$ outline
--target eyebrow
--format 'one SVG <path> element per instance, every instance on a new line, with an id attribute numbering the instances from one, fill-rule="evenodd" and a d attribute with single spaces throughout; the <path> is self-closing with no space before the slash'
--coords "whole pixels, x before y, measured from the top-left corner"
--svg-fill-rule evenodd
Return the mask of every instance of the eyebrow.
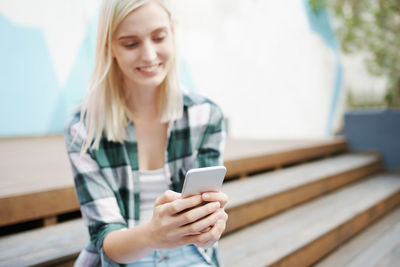
<path id="1" fill-rule="evenodd" d="M 129 35 L 124 35 L 118 38 L 118 40 L 120 40 L 132 38 L 138 38 L 138 36 L 134 35 L 135 34 L 131 35 L 127 34 Z M 167 31 L 167 27 L 165 26 L 161 27 L 160 27 L 152 31 L 151 34 L 157 33 L 163 31 Z"/>

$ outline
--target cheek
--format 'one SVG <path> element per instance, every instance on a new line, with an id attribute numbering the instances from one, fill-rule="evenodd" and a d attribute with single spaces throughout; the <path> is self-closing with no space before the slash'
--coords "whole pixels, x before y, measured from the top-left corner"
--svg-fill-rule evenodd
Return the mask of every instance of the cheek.
<path id="1" fill-rule="evenodd" d="M 174 51 L 172 42 L 169 42 L 164 45 L 160 47 L 160 51 L 159 56 L 164 60 L 168 60 L 172 59 L 174 55 Z"/>
<path id="2" fill-rule="evenodd" d="M 135 57 L 132 55 L 128 53 L 121 53 L 120 55 L 119 53 L 117 57 L 116 55 L 116 59 L 119 67 L 123 70 L 131 69 L 135 64 Z"/>

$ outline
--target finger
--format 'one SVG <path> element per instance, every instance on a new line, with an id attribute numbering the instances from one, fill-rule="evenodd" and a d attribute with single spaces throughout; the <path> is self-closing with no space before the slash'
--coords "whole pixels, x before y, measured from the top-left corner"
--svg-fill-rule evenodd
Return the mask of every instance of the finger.
<path id="1" fill-rule="evenodd" d="M 219 240 L 221 235 L 225 228 L 225 221 L 223 220 L 218 220 L 211 230 L 205 233 L 196 235 L 190 235 L 182 237 L 177 243 L 181 246 L 183 245 L 190 244 L 195 244 L 200 247 L 206 248 L 212 246 L 215 242 Z"/>
<path id="2" fill-rule="evenodd" d="M 173 191 L 171 190 L 166 190 L 161 196 L 156 199 L 154 206 L 156 206 L 171 202 L 173 202 L 173 201 L 181 198 L 181 194 Z"/>
<path id="3" fill-rule="evenodd" d="M 181 235 L 192 235 L 204 233 L 206 229 L 210 230 L 211 229 L 213 225 L 215 225 L 218 220 L 220 220 L 220 216 L 219 212 L 215 212 L 211 214 L 202 219 L 196 221 L 190 224 L 185 225 L 180 229 Z M 219 202 L 214 202 L 217 203 Z"/>
<path id="4" fill-rule="evenodd" d="M 171 202 L 166 204 L 166 212 L 170 215 L 174 215 L 182 212 L 190 208 L 192 208 L 202 203 L 203 201 L 200 194 L 186 198 L 180 198 Z"/>
<path id="5" fill-rule="evenodd" d="M 205 233 L 211 230 L 212 228 L 212 226 L 211 226 L 207 227 L 207 228 L 200 231 L 201 233 Z"/>
<path id="6" fill-rule="evenodd" d="M 208 232 L 197 236 L 198 238 L 197 237 L 198 242 L 196 244 L 200 247 L 205 248 L 210 247 L 216 242 L 219 240 L 222 234 L 225 229 L 226 223 L 222 220 L 218 220 L 212 229 Z"/>
<path id="7" fill-rule="evenodd" d="M 183 213 L 179 215 L 179 219 L 180 225 L 184 225 L 192 223 L 197 221 L 202 218 L 206 217 L 206 216 L 211 214 L 218 210 L 220 206 L 220 202 L 211 202 L 206 204 L 190 210 Z M 216 215 L 218 216 L 218 211 Z"/>
<path id="8" fill-rule="evenodd" d="M 228 201 L 228 197 L 225 193 L 221 192 L 206 192 L 202 194 L 202 198 L 204 201 L 211 202 L 216 201 L 220 202 L 221 208 L 223 208 L 226 204 Z"/>

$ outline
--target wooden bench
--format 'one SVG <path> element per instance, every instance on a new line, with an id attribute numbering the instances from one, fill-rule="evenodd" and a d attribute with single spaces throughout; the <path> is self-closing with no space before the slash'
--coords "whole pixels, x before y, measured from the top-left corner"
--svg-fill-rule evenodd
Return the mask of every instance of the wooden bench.
<path id="1" fill-rule="evenodd" d="M 400 206 L 394 212 L 387 215 L 375 223 L 364 232 L 340 247 L 340 248 L 329 255 L 324 259 L 315 265 L 315 267 L 344 266 L 398 266 L 400 262 Z"/>
<path id="2" fill-rule="evenodd" d="M 350 185 L 344 188 L 291 209 L 285 212 L 224 237 L 220 242 L 220 249 L 224 264 L 228 266 L 250 266 L 254 267 L 263 266 L 309 266 L 315 263 L 350 238 L 358 233 L 379 218 L 397 207 L 400 203 L 400 175 L 386 174 L 380 174 Z"/>
<path id="3" fill-rule="evenodd" d="M 231 232 L 276 214 L 310 200 L 330 192 L 382 170 L 382 162 L 379 154 L 356 154 L 345 154 L 325 159 L 315 161 L 310 163 L 283 169 L 278 171 L 260 174 L 247 179 L 224 184 L 223 191 L 231 197 L 227 207 L 229 215 L 229 220 L 227 224 L 226 232 Z"/>
<path id="4" fill-rule="evenodd" d="M 233 178 L 266 170 L 275 169 L 295 163 L 300 163 L 320 157 L 325 157 L 346 151 L 346 142 L 342 139 L 319 141 L 274 141 L 252 140 L 234 140 L 228 139 L 225 153 L 225 164 L 229 171 L 224 189 L 231 197 L 231 201 L 227 208 L 230 216 L 226 233 L 233 231 L 294 206 L 358 179 L 381 168 L 379 155 L 347 155 L 316 161 L 267 174 L 254 175 L 249 179 L 232 180 Z M 0 162 L 8 175 L 6 186 L 0 193 L 0 226 L 42 218 L 46 224 L 56 223 L 54 216 L 79 209 L 74 192 L 70 168 L 61 135 L 41 138 L 4 139 L 0 140 Z M 88 239 L 85 227 L 80 219 L 70 221 L 43 228 L 3 237 L 0 240 L 0 263 L 27 265 L 71 264 L 80 250 L 84 247 Z M 315 176 L 315 169 L 325 169 L 327 159 L 336 164 L 334 169 L 324 171 Z M 298 184 L 293 185 L 290 181 L 296 179 Z M 23 162 L 29 162 L 23 170 Z M 51 164 L 56 167 L 46 169 Z M 8 159 L 12 164 L 6 164 Z M 302 179 L 297 179 L 300 173 Z M 32 180 L 36 182 L 30 186 Z M 8 151 L 11 156 L 7 158 Z M 242 192 L 254 192 L 245 194 Z"/>
<path id="5" fill-rule="evenodd" d="M 376 171 L 375 165 L 381 166 L 379 156 L 372 154 L 347 154 L 277 171 L 273 173 L 261 174 L 245 180 L 237 180 L 224 185 L 224 191 L 230 196 L 231 200 L 227 207 L 229 218 L 227 231 L 221 241 L 221 252 L 227 267 L 235 264 L 236 260 L 229 260 L 241 254 L 237 251 L 243 241 L 251 239 L 256 245 L 246 245 L 246 259 L 254 259 L 256 266 L 265 266 L 261 263 L 269 262 L 258 254 L 257 244 L 269 244 L 265 251 L 269 251 L 283 236 L 287 236 L 285 243 L 286 247 L 282 255 L 274 260 L 282 263 L 298 261 L 301 254 L 294 256 L 298 250 L 290 246 L 291 235 L 298 235 L 300 229 L 304 226 L 311 228 L 302 231 L 312 231 L 302 237 L 307 246 L 322 248 L 317 258 L 329 252 L 322 244 L 328 241 L 330 250 L 365 227 L 380 216 L 388 212 L 400 202 L 400 175 L 375 175 L 360 183 L 352 183 Z M 88 235 L 82 221 L 78 219 L 72 221 L 18 234 L 0 239 L 0 262 L 9 265 L 27 265 L 40 264 L 44 266 L 54 264 L 72 264 L 78 253 L 86 244 L 88 240 Z M 316 234 L 311 234 L 315 226 L 327 220 L 328 226 L 323 225 L 328 232 L 321 232 L 317 243 L 313 244 Z M 304 201 L 304 197 L 297 197 L 302 194 L 313 192 L 312 196 L 304 196 L 308 198 L 314 198 L 329 191 L 334 193 L 299 206 Z M 240 231 L 235 231 L 259 220 L 272 215 L 277 215 L 266 221 L 262 221 Z M 353 184 L 339 191 L 332 190 L 349 183 Z M 281 212 L 291 206 L 298 206 L 283 213 Z M 313 185 L 321 183 L 317 188 L 326 188 L 318 191 Z M 342 214 L 342 220 L 337 220 L 336 216 Z M 325 241 L 324 233 L 331 236 Z M 333 220 L 335 227 L 328 227 Z M 344 237 L 338 238 L 343 235 L 341 231 L 345 231 Z M 332 183 L 333 179 L 341 182 Z M 333 217 L 325 218 L 330 213 Z M 276 197 L 280 195 L 286 195 L 286 197 Z M 347 205 L 350 201 L 355 205 Z M 341 230 L 342 225 L 347 229 Z M 317 168 L 322 172 L 316 172 Z"/>
<path id="6" fill-rule="evenodd" d="M 0 181 L 0 227 L 33 220 L 43 219 L 43 225 L 50 225 L 56 223 L 58 215 L 75 211 L 79 211 L 79 204 L 75 194 L 71 170 L 64 144 L 63 135 L 27 138 L 16 138 L 0 139 L 0 167 L 3 177 Z M 239 176 L 244 177 L 254 172 L 279 167 L 317 157 L 325 156 L 329 154 L 342 152 L 346 150 L 346 142 L 343 138 L 328 140 L 309 140 L 287 141 L 259 140 L 227 140 L 225 155 L 225 164 L 228 170 L 226 180 Z"/>

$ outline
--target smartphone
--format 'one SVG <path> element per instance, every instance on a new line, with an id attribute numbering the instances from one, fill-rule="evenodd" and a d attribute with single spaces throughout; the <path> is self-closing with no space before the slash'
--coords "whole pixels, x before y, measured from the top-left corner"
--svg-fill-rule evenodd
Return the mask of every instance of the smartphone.
<path id="1" fill-rule="evenodd" d="M 186 173 L 185 180 L 183 186 L 182 193 L 182 197 L 186 197 L 198 194 L 209 191 L 220 191 L 226 172 L 226 168 L 223 166 L 215 166 L 211 167 L 207 167 L 201 168 L 191 169 Z"/>

